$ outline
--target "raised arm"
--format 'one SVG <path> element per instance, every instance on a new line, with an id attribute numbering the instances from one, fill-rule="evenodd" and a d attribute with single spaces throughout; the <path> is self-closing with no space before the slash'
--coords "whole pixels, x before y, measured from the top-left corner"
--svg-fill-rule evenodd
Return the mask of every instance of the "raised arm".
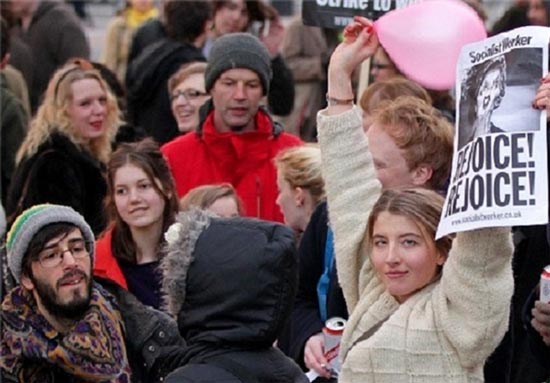
<path id="1" fill-rule="evenodd" d="M 439 289 L 434 296 L 438 320 L 446 336 L 458 352 L 461 364 L 466 367 L 474 366 L 489 356 L 497 346 L 507 330 L 513 286 L 511 263 L 513 250 L 510 228 L 490 228 L 459 233 L 453 243 L 453 247 L 445 264 Z"/>
<path id="2" fill-rule="evenodd" d="M 368 216 L 373 205 L 380 194 L 381 186 L 376 178 L 371 156 L 368 149 L 367 140 L 362 128 L 361 117 L 357 107 L 343 101 L 329 102 L 328 108 L 318 113 L 318 130 L 323 163 L 323 174 L 325 179 L 331 225 L 334 230 L 336 261 L 339 279 L 349 312 L 355 307 L 359 296 L 359 272 L 367 259 L 362 248 Z M 361 62 L 373 54 L 378 44 L 377 37 L 373 35 L 370 20 L 356 17 L 356 21 L 348 26 L 344 32 L 344 40 L 336 49 L 331 59 L 328 74 L 328 97 L 339 100 L 353 100 L 351 80 L 351 73 Z"/>

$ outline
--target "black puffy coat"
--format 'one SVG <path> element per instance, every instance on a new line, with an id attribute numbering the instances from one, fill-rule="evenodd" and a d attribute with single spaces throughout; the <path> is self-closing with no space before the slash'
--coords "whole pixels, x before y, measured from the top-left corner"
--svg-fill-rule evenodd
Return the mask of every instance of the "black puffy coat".
<path id="1" fill-rule="evenodd" d="M 124 323 L 126 349 L 132 372 L 131 383 L 150 383 L 161 381 L 168 372 L 157 367 L 158 360 L 174 349 L 184 348 L 186 344 L 179 334 L 176 321 L 167 314 L 142 303 L 131 293 L 110 280 L 97 277 L 94 277 L 95 281 L 112 294 L 115 298 Z"/>
<path id="2" fill-rule="evenodd" d="M 327 203 L 322 201 L 314 211 L 301 239 L 299 247 L 299 285 L 295 305 L 291 315 L 289 323 L 278 343 L 279 348 L 287 355 L 297 362 L 302 368 L 306 369 L 304 362 L 304 350 L 305 344 L 310 337 L 322 331 L 324 324 L 321 319 L 317 291 L 317 286 L 320 278 L 324 271 L 324 261 L 328 227 L 329 226 Z M 327 318 L 337 317 L 348 318 L 347 310 L 343 294 L 338 282 L 336 267 L 331 270 L 330 282 L 328 288 L 326 305 L 327 313 Z"/>
<path id="3" fill-rule="evenodd" d="M 187 340 L 188 348 L 182 349 L 178 357 L 172 355 L 172 367 L 182 366 L 167 377 L 165 382 L 272 382 L 307 382 L 306 378 L 297 365 L 272 345 L 278 337 L 290 313 L 297 284 L 297 258 L 291 230 L 282 225 L 270 222 L 243 218 L 229 219 L 212 218 L 203 213 L 195 211 L 190 213 L 180 213 L 177 220 L 181 225 L 178 240 L 170 241 L 168 254 L 161 260 L 164 277 L 163 288 L 167 294 L 168 310 L 177 315 L 180 333 Z"/>
<path id="4" fill-rule="evenodd" d="M 83 148 L 73 143 L 66 135 L 59 133 L 53 133 L 38 149 L 36 153 L 30 157 L 24 158 L 18 165 L 15 171 L 11 182 L 6 205 L 6 216 L 10 217 L 34 205 L 44 203 L 51 203 L 69 206 L 83 215 L 86 221 L 91 227 L 95 235 L 102 232 L 106 224 L 103 207 L 103 200 L 107 192 L 107 186 L 104 176 L 104 165 Z"/>

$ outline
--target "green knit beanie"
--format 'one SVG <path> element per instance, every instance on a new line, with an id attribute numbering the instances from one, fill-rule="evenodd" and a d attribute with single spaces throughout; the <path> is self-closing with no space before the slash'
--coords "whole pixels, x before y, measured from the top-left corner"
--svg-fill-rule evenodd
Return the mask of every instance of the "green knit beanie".
<path id="1" fill-rule="evenodd" d="M 32 207 L 21 213 L 16 219 L 7 235 L 6 242 L 8 265 L 16 281 L 20 282 L 22 269 L 23 259 L 28 249 L 28 245 L 36 234 L 44 227 L 50 224 L 57 223 L 66 223 L 73 224 L 81 230 L 83 236 L 86 241 L 95 242 L 95 237 L 90 227 L 79 213 L 70 207 L 51 204 L 40 204 Z M 93 266 L 95 248 L 92 248 L 90 255 Z"/>
<path id="2" fill-rule="evenodd" d="M 230 69 L 243 68 L 251 70 L 258 74 L 263 88 L 263 95 L 268 93 L 272 75 L 271 60 L 267 48 L 262 44 L 258 38 L 249 33 L 230 33 L 222 36 L 215 40 L 209 54 L 207 67 L 205 73 L 205 88 L 208 93 L 222 73 Z"/>

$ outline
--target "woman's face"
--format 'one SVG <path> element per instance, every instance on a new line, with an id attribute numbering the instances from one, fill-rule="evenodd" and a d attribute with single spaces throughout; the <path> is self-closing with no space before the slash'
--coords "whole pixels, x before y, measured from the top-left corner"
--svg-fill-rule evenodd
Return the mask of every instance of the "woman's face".
<path id="1" fill-rule="evenodd" d="M 86 139 L 94 139 L 103 136 L 106 132 L 107 104 L 107 94 L 96 79 L 85 78 L 75 81 L 70 84 L 72 96 L 72 100 L 69 103 L 67 110 L 72 125 L 76 132 Z"/>
<path id="2" fill-rule="evenodd" d="M 305 211 L 300 204 L 298 197 L 299 192 L 296 188 L 292 187 L 288 181 L 284 177 L 281 171 L 277 171 L 277 178 L 278 196 L 275 203 L 279 206 L 284 217 L 285 224 L 297 231 L 303 231 L 305 228 L 303 224 Z"/>
<path id="3" fill-rule="evenodd" d="M 376 51 L 371 64 L 371 70 L 370 72 L 374 82 L 386 80 L 399 75 L 398 70 L 382 48 L 378 48 Z"/>
<path id="4" fill-rule="evenodd" d="M 371 257 L 371 261 L 375 270 L 389 293 L 401 303 L 434 280 L 438 273 L 438 266 L 442 266 L 445 261 L 445 257 L 439 254 L 432 239 L 426 238 L 416 223 L 410 218 L 385 211 L 380 213 L 374 223 Z"/>
<path id="5" fill-rule="evenodd" d="M 478 91 L 477 100 L 477 116 L 483 116 L 489 113 L 491 113 L 494 108 L 494 104 L 496 99 L 500 93 L 500 71 L 496 68 L 489 71 L 485 76 L 482 82 Z"/>
<path id="6" fill-rule="evenodd" d="M 245 30 L 249 21 L 249 16 L 245 0 L 227 0 L 216 12 L 214 16 L 214 26 L 217 37 L 230 33 L 241 32 Z"/>
<path id="7" fill-rule="evenodd" d="M 529 5 L 527 15 L 530 24 L 537 26 L 547 26 L 547 12 L 542 0 L 529 0 Z"/>
<path id="8" fill-rule="evenodd" d="M 131 164 L 126 164 L 115 171 L 113 190 L 116 208 L 123 221 L 132 229 L 143 229 L 152 227 L 158 225 L 162 226 L 163 220 L 163 214 L 165 206 L 165 200 L 155 187 L 152 180 L 148 176 L 141 168 Z"/>
<path id="9" fill-rule="evenodd" d="M 185 133 L 193 130 L 199 125 L 199 109 L 209 97 L 205 90 L 204 79 L 204 75 L 200 73 L 196 73 L 189 76 L 184 80 L 178 84 L 171 94 L 171 104 L 172 112 L 177 122 L 178 128 L 180 132 Z"/>
<path id="10" fill-rule="evenodd" d="M 225 218 L 238 217 L 239 213 L 238 206 L 236 201 L 234 197 L 229 196 L 225 196 L 217 199 L 214 203 L 206 209 L 221 217 Z"/>

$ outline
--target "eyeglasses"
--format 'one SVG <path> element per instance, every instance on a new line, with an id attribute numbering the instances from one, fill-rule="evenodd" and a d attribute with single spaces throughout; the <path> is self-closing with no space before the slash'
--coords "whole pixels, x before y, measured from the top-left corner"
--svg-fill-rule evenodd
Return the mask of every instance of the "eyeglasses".
<path id="1" fill-rule="evenodd" d="M 187 90 L 175 90 L 171 95 L 170 99 L 173 101 L 179 97 L 179 96 L 183 96 L 187 101 L 192 101 L 196 100 L 200 97 L 206 96 L 209 94 L 193 89 L 189 89 Z"/>
<path id="2" fill-rule="evenodd" d="M 69 241 L 68 248 L 66 249 L 55 248 L 43 250 L 38 256 L 38 261 L 43 268 L 52 268 L 56 267 L 62 263 L 67 252 L 70 252 L 74 259 L 83 259 L 88 256 L 89 256 L 93 246 L 93 242 L 80 239 L 74 239 Z"/>
<path id="3" fill-rule="evenodd" d="M 371 68 L 374 69 L 381 70 L 386 69 L 390 69 L 394 67 L 392 64 L 385 64 L 373 62 L 371 65 Z"/>

